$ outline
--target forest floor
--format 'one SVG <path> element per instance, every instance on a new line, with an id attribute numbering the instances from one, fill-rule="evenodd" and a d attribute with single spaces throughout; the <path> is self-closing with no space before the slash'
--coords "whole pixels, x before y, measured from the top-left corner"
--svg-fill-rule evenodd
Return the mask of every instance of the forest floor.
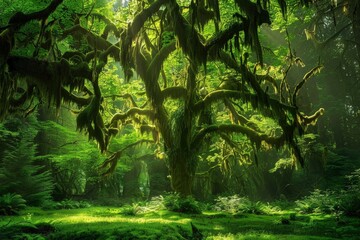
<path id="1" fill-rule="evenodd" d="M 204 212 L 200 214 L 186 214 L 170 212 L 164 210 L 131 216 L 122 214 L 121 208 L 109 207 L 91 207 L 87 208 L 63 210 L 44 210 L 37 208 L 28 208 L 22 211 L 19 216 L 0 216 L 0 239 L 73 239 L 84 239 L 88 240 L 95 239 L 178 239 L 272 239 L 360 239 L 360 218 L 338 217 L 331 215 L 307 214 L 309 215 L 295 214 L 290 211 L 269 215 L 241 214 L 235 215 L 216 212 Z M 193 231 L 191 224 L 196 227 Z"/>

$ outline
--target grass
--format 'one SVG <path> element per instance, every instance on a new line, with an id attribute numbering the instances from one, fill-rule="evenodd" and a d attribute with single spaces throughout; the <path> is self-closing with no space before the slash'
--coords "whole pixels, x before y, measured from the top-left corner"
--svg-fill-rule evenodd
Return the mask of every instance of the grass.
<path id="1" fill-rule="evenodd" d="M 206 239 L 292 239 L 296 240 L 301 239 L 359 239 L 360 233 L 360 218 L 342 218 L 340 222 L 335 216 L 314 214 L 304 215 L 298 215 L 287 224 L 282 220 L 290 218 L 290 212 L 281 212 L 277 214 L 267 215 L 246 214 L 234 215 L 224 213 L 208 212 L 201 214 L 185 214 L 169 212 L 164 210 L 131 216 L 121 214 L 121 208 L 107 207 L 92 207 L 83 209 L 57 210 L 42 210 L 38 208 L 29 208 L 22 211 L 20 216 L 4 216 L 0 218 L 0 239 L 23 239 L 171 239 L 192 239 L 191 222 L 198 228 Z M 5 234 L 7 229 L 11 226 L 15 226 L 39 223 L 49 223 L 56 228 L 55 232 L 35 236 L 31 234 L 21 235 L 20 231 L 14 231 L 11 236 Z"/>

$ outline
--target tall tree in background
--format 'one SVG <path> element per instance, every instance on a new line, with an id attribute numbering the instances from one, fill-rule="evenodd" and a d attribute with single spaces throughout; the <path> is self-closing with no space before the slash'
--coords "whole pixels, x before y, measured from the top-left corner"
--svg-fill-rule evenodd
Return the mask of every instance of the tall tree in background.
<path id="1" fill-rule="evenodd" d="M 311 117 L 302 113 L 297 104 L 297 95 L 304 84 L 321 69 L 320 65 L 313 68 L 300 79 L 295 87 L 290 90 L 285 74 L 270 74 L 270 67 L 265 68 L 262 48 L 258 35 L 258 28 L 263 24 L 270 24 L 269 4 L 274 5 L 273 1 L 253 2 L 249 0 L 240 0 L 221 2 L 217 0 L 183 1 L 167 0 L 145 1 L 131 1 L 127 7 L 115 12 L 109 9 L 109 4 L 105 2 L 93 4 L 86 0 L 75 3 L 59 0 L 53 0 L 41 8 L 28 11 L 15 3 L 13 8 L 7 12 L 8 22 L 1 27 L 0 44 L 1 79 L 0 84 L 1 116 L 22 108 L 26 115 L 30 114 L 37 106 L 45 101 L 58 107 L 64 102 L 75 104 L 80 108 L 77 118 L 77 129 L 86 131 L 90 139 L 96 140 L 102 152 L 107 152 L 110 141 L 122 126 L 131 124 L 142 132 L 151 134 L 152 140 L 145 138 L 132 144 L 155 142 L 162 146 L 169 168 L 173 189 L 183 195 L 190 195 L 200 153 L 206 150 L 206 143 L 222 141 L 235 152 L 242 151 L 237 139 L 241 139 L 254 149 L 287 146 L 301 165 L 303 161 L 296 141 L 297 136 L 303 134 L 307 125 L 315 123 L 319 116 L 323 114 L 323 109 L 318 109 Z M 129 99 L 129 108 L 122 110 L 111 104 L 109 96 L 103 95 L 103 89 L 119 80 L 119 74 L 106 77 L 108 72 L 117 67 L 115 62 L 119 62 L 123 72 L 123 83 L 135 83 L 137 76 L 141 81 L 141 90 L 145 92 L 146 97 L 133 91 L 128 93 L 120 92 L 111 95 L 111 99 Z M 110 155 L 103 166 L 113 170 L 122 154 L 122 149 Z M 286 17 L 286 1 L 278 1 L 280 7 L 272 11 L 280 11 Z M 249 119 L 254 115 L 259 115 L 260 122 L 273 123 L 268 126 Z M 297 63 L 297 59 L 290 53 L 290 65 Z M 302 0 L 301 4 L 309 5 L 309 1 Z M 233 4 L 236 8 L 229 8 L 229 4 Z"/>

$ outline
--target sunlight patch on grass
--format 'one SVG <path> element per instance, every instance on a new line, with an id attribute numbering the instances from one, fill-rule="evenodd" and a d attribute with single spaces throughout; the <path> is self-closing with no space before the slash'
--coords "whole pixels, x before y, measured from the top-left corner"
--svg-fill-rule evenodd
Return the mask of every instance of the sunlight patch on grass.
<path id="1" fill-rule="evenodd" d="M 107 216 L 106 217 L 102 216 L 93 216 L 85 214 L 77 214 L 79 215 L 72 216 L 60 217 L 56 219 L 58 221 L 62 223 L 69 223 L 73 224 L 78 223 L 99 223 L 103 222 L 114 223 L 128 223 L 143 224 L 150 223 L 171 224 L 175 223 L 178 224 L 186 224 L 190 223 L 191 220 L 186 218 L 180 219 L 170 219 L 156 218 L 134 217 L 127 217 L 115 216 L 111 217 Z"/>

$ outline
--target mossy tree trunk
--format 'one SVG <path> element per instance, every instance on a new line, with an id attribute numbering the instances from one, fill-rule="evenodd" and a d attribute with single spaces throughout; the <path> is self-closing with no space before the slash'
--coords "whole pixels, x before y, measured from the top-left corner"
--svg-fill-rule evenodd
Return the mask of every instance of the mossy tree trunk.
<path id="1" fill-rule="evenodd" d="M 174 191 L 178 193 L 182 196 L 187 196 L 192 194 L 192 189 L 196 167 L 193 165 L 196 164 L 193 156 L 190 155 L 189 152 L 184 149 L 180 148 L 179 150 L 173 151 L 169 155 L 169 170 L 171 177 L 171 184 Z"/>

